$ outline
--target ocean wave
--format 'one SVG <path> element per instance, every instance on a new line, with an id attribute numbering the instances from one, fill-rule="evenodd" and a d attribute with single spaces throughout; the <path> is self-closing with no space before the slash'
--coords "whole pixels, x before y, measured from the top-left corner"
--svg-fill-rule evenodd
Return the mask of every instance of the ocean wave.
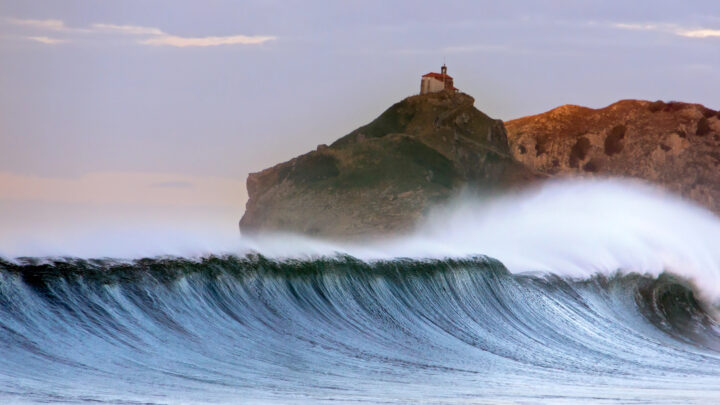
<path id="1" fill-rule="evenodd" d="M 716 320 L 688 282 L 668 273 L 653 277 L 636 274 L 597 275 L 580 281 L 547 274 L 511 274 L 500 262 L 483 256 L 458 260 L 379 260 L 372 263 L 347 256 L 309 260 L 278 260 L 258 255 L 145 259 L 133 261 L 29 258 L 0 262 L 0 384 L 0 397 L 16 401 L 107 402 L 123 401 L 204 403 L 243 400 L 252 402 L 395 401 L 453 401 L 480 395 L 490 401 L 522 400 L 522 393 L 583 399 L 631 401 L 634 390 L 658 403 L 678 397 L 701 402 L 719 394 L 712 382 L 720 378 L 720 331 Z M 602 389 L 624 384 L 632 386 L 630 391 Z"/>

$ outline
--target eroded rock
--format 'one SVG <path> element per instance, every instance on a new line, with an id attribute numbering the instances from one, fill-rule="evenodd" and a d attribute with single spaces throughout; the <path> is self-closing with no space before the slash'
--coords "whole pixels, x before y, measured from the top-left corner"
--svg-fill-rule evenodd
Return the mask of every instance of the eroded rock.
<path id="1" fill-rule="evenodd" d="M 676 102 L 625 100 L 600 109 L 592 109 L 576 106 L 563 106 L 545 113 L 507 122 L 509 144 L 514 157 L 530 167 L 550 175 L 611 176 L 637 177 L 656 183 L 696 201 L 720 213 L 720 119 L 717 112 L 701 105 Z M 525 147 L 539 141 L 543 146 L 543 153 L 538 155 L 523 153 Z"/>

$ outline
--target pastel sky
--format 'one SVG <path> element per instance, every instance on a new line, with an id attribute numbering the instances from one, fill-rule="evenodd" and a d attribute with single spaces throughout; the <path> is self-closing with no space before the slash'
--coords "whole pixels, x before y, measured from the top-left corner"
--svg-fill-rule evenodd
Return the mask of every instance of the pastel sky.
<path id="1" fill-rule="evenodd" d="M 716 1 L 603 0 L 505 1 L 264 1 L 0 0 L 0 242 L 73 228 L 152 223 L 207 227 L 235 233 L 246 199 L 244 182 L 247 175 L 332 141 L 375 117 L 391 104 L 418 91 L 420 75 L 437 70 L 445 59 L 458 88 L 476 97 L 476 108 L 503 120 L 542 112 L 567 102 L 599 108 L 622 98 L 681 100 L 720 109 L 720 7 Z"/>

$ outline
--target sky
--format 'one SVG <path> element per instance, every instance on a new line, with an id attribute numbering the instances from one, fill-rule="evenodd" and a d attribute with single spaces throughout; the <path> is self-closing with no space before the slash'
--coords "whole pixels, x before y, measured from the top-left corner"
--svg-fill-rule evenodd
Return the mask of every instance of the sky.
<path id="1" fill-rule="evenodd" d="M 418 92 L 420 77 L 446 63 L 457 87 L 476 98 L 475 106 L 495 118 L 506 120 L 542 112 L 567 103 L 599 108 L 625 98 L 695 102 L 720 110 L 720 5 L 715 1 L 599 1 L 581 0 L 519 1 L 256 1 L 0 0 L 0 245 L 50 234 L 61 240 L 72 229 L 97 232 L 114 227 L 158 226 L 235 234 L 246 200 L 245 180 L 249 172 L 258 171 L 331 142 L 376 117 L 391 104 Z"/>

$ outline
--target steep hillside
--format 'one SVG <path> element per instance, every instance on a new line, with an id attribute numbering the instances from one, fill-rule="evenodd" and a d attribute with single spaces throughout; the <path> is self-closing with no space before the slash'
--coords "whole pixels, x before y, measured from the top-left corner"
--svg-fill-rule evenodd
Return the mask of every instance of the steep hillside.
<path id="1" fill-rule="evenodd" d="M 697 104 L 653 102 L 634 100 L 623 100 L 600 110 L 571 105 L 562 106 L 542 114 L 517 119 L 506 123 L 511 152 L 514 157 L 531 168 L 550 175 L 609 175 L 641 178 L 656 183 L 720 212 L 720 113 Z"/>
<path id="2" fill-rule="evenodd" d="M 481 191 L 521 184 L 539 176 L 511 158 L 504 123 L 487 116 L 473 107 L 474 99 L 466 94 L 444 92 L 410 97 L 392 106 L 371 123 L 359 128 L 328 146 L 321 145 L 316 150 L 249 176 L 247 182 L 249 198 L 240 226 L 244 234 L 265 231 L 288 231 L 314 235 L 352 237 L 394 233 L 407 230 L 421 218 L 430 206 L 444 201 L 459 190 L 468 187 Z"/>

